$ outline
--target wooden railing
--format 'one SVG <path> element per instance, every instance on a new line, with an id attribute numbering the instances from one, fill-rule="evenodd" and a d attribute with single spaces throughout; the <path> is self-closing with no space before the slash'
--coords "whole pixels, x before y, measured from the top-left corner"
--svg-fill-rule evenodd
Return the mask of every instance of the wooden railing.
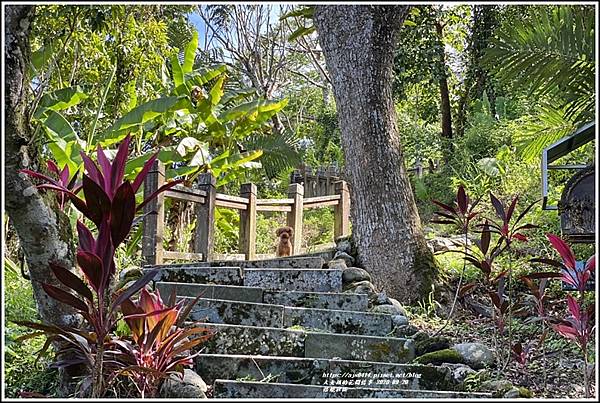
<path id="1" fill-rule="evenodd" d="M 226 208 L 238 210 L 240 215 L 239 242 L 240 253 L 248 260 L 256 259 L 256 225 L 258 212 L 287 212 L 287 225 L 294 229 L 292 240 L 292 254 L 299 254 L 301 250 L 303 213 L 305 209 L 328 207 L 334 207 L 334 237 L 349 235 L 349 219 L 350 201 L 348 185 L 345 181 L 336 181 L 335 186 L 335 195 L 305 198 L 303 185 L 292 183 L 288 189 L 288 199 L 258 199 L 256 185 L 251 183 L 242 184 L 239 197 L 216 192 L 215 179 L 210 173 L 200 174 L 197 180 L 198 190 L 178 185 L 161 194 L 145 206 L 143 224 L 143 244 L 142 251 L 144 264 L 149 265 L 161 264 L 168 260 L 185 260 L 208 261 L 214 260 L 214 216 L 215 208 Z M 164 250 L 163 245 L 165 214 L 164 202 L 166 197 L 195 203 L 196 224 L 193 249 L 191 253 Z M 145 181 L 143 196 L 147 197 L 165 183 L 165 167 L 160 161 L 156 161 Z"/>

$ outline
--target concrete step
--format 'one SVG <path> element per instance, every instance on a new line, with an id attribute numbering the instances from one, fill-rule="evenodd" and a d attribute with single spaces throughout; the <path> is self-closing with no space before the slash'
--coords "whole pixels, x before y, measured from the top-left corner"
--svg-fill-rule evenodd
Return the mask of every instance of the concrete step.
<path id="1" fill-rule="evenodd" d="M 381 336 L 385 336 L 391 333 L 392 329 L 392 324 L 391 315 L 376 313 L 342 310 L 316 309 L 311 308 L 289 307 L 284 307 L 284 327 L 299 326 L 310 329 L 317 329 L 328 332 L 346 334 Z"/>
<path id="2" fill-rule="evenodd" d="M 160 267 L 160 270 L 154 279 L 154 282 L 170 282 L 193 283 L 206 284 L 211 283 L 225 285 L 243 285 L 242 274 L 242 269 L 239 267 L 213 267 L 191 266 L 183 266 L 164 265 L 155 267 Z"/>
<path id="3" fill-rule="evenodd" d="M 186 283 L 172 282 L 159 282 L 154 285 L 160 292 L 162 296 L 169 296 L 174 289 L 177 296 L 186 297 L 195 297 L 200 296 L 204 298 L 226 300 L 248 302 L 259 303 L 263 303 L 263 292 L 262 288 L 256 287 L 251 287 L 223 285 Z"/>
<path id="4" fill-rule="evenodd" d="M 268 290 L 289 291 L 324 292 L 342 292 L 342 271 L 330 269 L 270 269 L 244 269 L 244 274 L 243 285 L 250 287 L 261 287 Z"/>
<path id="5" fill-rule="evenodd" d="M 199 321 L 211 323 L 215 323 L 264 327 L 272 327 L 279 328 L 283 327 L 284 321 L 284 306 L 278 305 L 222 300 L 200 298 L 190 313 L 188 319 L 194 321 Z M 185 297 L 187 300 L 192 298 Z"/>
<path id="6" fill-rule="evenodd" d="M 244 268 L 275 268 L 298 269 L 322 269 L 326 263 L 322 256 L 300 256 L 298 257 L 277 258 L 254 260 L 249 261 L 241 260 L 219 260 L 208 262 L 190 262 L 174 264 L 169 264 L 170 267 L 221 267 L 238 266 Z M 149 268 L 162 266 L 166 265 L 147 265 L 143 268 Z"/>
<path id="7" fill-rule="evenodd" d="M 413 390 L 391 389 L 359 387 L 329 386 L 302 385 L 296 384 L 255 382 L 224 380 L 217 380 L 214 384 L 214 398 L 355 398 L 418 398 L 441 399 L 474 398 L 492 398 L 490 393 L 474 393 L 427 390 Z"/>
<path id="8" fill-rule="evenodd" d="M 414 357 L 414 340 L 400 338 L 313 332 L 276 328 L 223 324 L 197 323 L 196 325 L 217 332 L 200 346 L 203 353 L 214 354 L 240 354 L 321 358 L 400 363 L 410 362 Z"/>
<path id="9" fill-rule="evenodd" d="M 290 291 L 273 291 L 265 290 L 263 293 L 263 303 L 276 304 L 295 307 L 301 307 L 323 309 L 329 309 L 359 311 L 367 311 L 369 302 L 367 294 L 338 293 Z"/>
<path id="10" fill-rule="evenodd" d="M 288 328 L 296 326 L 321 332 L 362 335 L 385 336 L 391 333 L 392 327 L 391 315 L 356 311 L 334 310 L 293 307 L 286 307 L 282 305 L 266 304 L 204 298 L 200 298 L 198 302 L 191 311 L 189 319 L 195 321 L 255 326 L 260 327 L 273 327 Z M 179 297 L 182 298 L 191 299 L 191 297 Z"/>
<path id="11" fill-rule="evenodd" d="M 205 298 L 270 304 L 311 308 L 362 311 L 366 311 L 368 307 L 368 294 L 336 293 L 289 291 L 264 291 L 259 287 L 230 286 L 226 285 L 201 284 L 170 282 L 157 282 L 155 286 L 163 296 L 169 296 L 174 288 L 178 296 L 194 297 L 201 296 Z"/>
<path id="12" fill-rule="evenodd" d="M 205 382 L 211 384 L 217 379 L 224 379 L 254 381 L 262 381 L 267 377 L 275 382 L 282 383 L 317 385 L 323 386 L 333 380 L 353 380 L 349 387 L 360 387 L 423 390 L 455 390 L 459 385 L 453 378 L 449 368 L 430 365 L 385 363 L 364 361 L 320 359 L 295 357 L 280 357 L 240 355 L 202 354 L 195 358 L 194 370 L 202 377 Z M 379 379 L 390 379 L 388 383 L 378 382 Z"/>

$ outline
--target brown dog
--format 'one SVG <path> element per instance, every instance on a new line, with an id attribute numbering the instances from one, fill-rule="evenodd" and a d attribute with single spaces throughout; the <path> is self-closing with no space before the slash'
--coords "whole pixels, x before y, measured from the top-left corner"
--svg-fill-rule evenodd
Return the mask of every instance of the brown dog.
<path id="1" fill-rule="evenodd" d="M 290 256 L 292 251 L 292 245 L 290 240 L 293 234 L 293 228 L 288 226 L 277 229 L 276 234 L 279 239 L 279 241 L 276 252 L 276 257 Z"/>

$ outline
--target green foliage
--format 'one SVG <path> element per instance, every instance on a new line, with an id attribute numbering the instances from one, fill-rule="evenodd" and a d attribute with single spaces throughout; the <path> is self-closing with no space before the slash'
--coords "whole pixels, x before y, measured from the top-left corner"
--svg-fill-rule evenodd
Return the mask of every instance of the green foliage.
<path id="1" fill-rule="evenodd" d="M 517 18 L 506 21 L 497 32 L 497 38 L 491 39 L 491 45 L 486 52 L 484 63 L 489 66 L 503 83 L 508 83 L 514 88 L 529 90 L 529 96 L 548 97 L 550 102 L 542 106 L 538 113 L 539 119 L 521 139 L 524 144 L 522 150 L 527 159 L 533 159 L 543 148 L 572 130 L 574 125 L 579 125 L 593 119 L 595 102 L 595 57 L 594 34 L 594 9 L 589 6 L 560 5 L 545 7 L 531 7 L 529 18 Z"/>

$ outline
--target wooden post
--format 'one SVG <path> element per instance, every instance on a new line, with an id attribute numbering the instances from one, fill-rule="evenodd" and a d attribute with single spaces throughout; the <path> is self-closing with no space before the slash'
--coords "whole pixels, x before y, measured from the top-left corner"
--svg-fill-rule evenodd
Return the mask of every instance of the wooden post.
<path id="1" fill-rule="evenodd" d="M 301 254 L 302 233 L 303 209 L 304 187 L 299 184 L 290 184 L 288 191 L 288 197 L 294 200 L 291 210 L 287 215 L 287 225 L 293 228 L 294 232 L 292 239 L 292 254 Z"/>
<path id="2" fill-rule="evenodd" d="M 198 253 L 202 253 L 202 257 L 203 261 L 211 261 L 212 259 L 214 240 L 214 214 L 216 194 L 216 181 L 212 173 L 202 173 L 197 180 L 199 190 L 205 191 L 207 193 L 204 204 L 196 203 L 196 216 L 197 218 L 195 232 L 195 237 L 194 252 Z"/>
<path id="3" fill-rule="evenodd" d="M 164 219 L 164 194 L 162 193 L 144 206 L 142 256 L 144 265 L 158 265 L 163 263 L 163 241 Z M 156 160 L 153 165 L 144 182 L 144 198 L 148 197 L 164 184 L 165 180 L 165 169 L 164 165 L 161 161 Z"/>
<path id="4" fill-rule="evenodd" d="M 338 237 L 345 236 L 350 234 L 350 196 L 348 186 L 345 181 L 337 181 L 335 184 L 336 194 L 340 195 L 339 203 L 334 208 L 334 236 L 337 240 Z"/>
<path id="5" fill-rule="evenodd" d="M 256 208 L 257 192 L 256 185 L 251 183 L 241 184 L 240 196 L 244 198 L 248 199 L 248 203 L 247 210 L 240 210 L 240 231 L 239 235 L 240 253 L 245 254 L 245 260 L 251 260 L 256 258 L 256 230 L 257 212 Z"/>

